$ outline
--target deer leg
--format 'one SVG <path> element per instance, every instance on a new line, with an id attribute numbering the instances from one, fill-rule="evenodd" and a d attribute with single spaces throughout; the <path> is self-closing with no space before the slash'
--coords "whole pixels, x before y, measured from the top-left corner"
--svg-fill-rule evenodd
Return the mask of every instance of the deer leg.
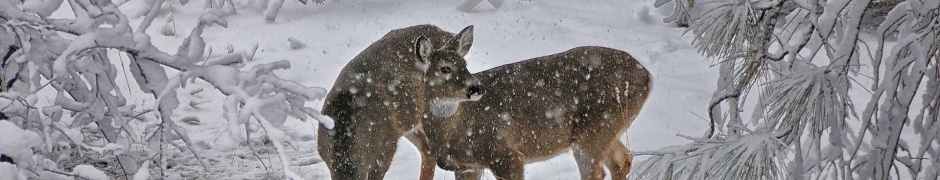
<path id="1" fill-rule="evenodd" d="M 481 179 L 482 175 L 482 170 L 478 169 L 476 170 L 470 170 L 458 172 L 455 172 L 456 180 L 477 180 Z"/>
<path id="2" fill-rule="evenodd" d="M 611 180 L 627 180 L 627 174 L 630 172 L 633 158 L 630 152 L 623 143 L 618 140 L 614 140 L 616 141 L 611 142 L 610 146 L 607 152 L 607 167 L 610 171 L 612 175 Z"/>
<path id="3" fill-rule="evenodd" d="M 423 150 L 423 152 L 419 152 L 423 155 L 421 156 L 422 160 L 420 167 L 420 174 L 419 179 L 422 180 L 433 180 L 436 167 L 436 159 L 432 156 L 431 156 L 427 150 Z"/>
<path id="4" fill-rule="evenodd" d="M 599 180 L 604 179 L 605 173 L 603 170 L 603 158 L 600 158 L 604 151 L 598 151 L 597 148 L 585 147 L 581 144 L 574 148 L 574 152 L 575 158 L 579 168 L 579 171 L 581 175 L 581 179 L 588 180 Z"/>
<path id="5" fill-rule="evenodd" d="M 494 159 L 490 162 L 489 168 L 497 179 L 514 180 L 524 180 L 524 166 L 525 162 L 522 157 L 522 154 L 517 151 L 510 150 L 502 152 L 496 151 Z"/>
<path id="6" fill-rule="evenodd" d="M 419 179 L 422 180 L 433 180 L 436 167 L 436 160 L 430 153 L 430 149 L 428 139 L 423 131 L 420 127 L 411 133 L 406 136 L 416 147 L 421 155 L 421 161 Z"/>

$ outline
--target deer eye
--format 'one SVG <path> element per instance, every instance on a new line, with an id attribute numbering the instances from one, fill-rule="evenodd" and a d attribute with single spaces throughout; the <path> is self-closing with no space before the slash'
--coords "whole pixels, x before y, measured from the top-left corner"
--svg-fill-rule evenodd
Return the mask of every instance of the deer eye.
<path id="1" fill-rule="evenodd" d="M 448 74 L 446 73 L 451 73 L 452 71 L 453 70 L 449 67 L 441 67 L 440 71 L 443 73 Z"/>

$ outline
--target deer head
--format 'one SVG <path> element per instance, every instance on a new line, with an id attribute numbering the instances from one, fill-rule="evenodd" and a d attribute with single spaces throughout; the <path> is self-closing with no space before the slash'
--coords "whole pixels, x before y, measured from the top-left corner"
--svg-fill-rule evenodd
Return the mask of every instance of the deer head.
<path id="1" fill-rule="evenodd" d="M 441 117 L 448 117 L 453 115 L 456 111 L 460 102 L 479 100 L 485 92 L 484 86 L 467 70 L 464 56 L 468 53 L 473 41 L 473 26 L 468 26 L 438 49 L 432 49 L 433 46 L 429 40 L 423 36 L 419 36 L 415 42 L 415 52 L 421 60 L 418 65 L 424 72 L 425 81 L 428 88 L 432 114 Z"/>

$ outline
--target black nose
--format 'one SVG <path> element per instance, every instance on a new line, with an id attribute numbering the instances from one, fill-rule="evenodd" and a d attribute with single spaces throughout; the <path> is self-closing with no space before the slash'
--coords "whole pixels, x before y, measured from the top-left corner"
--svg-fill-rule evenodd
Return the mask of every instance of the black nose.
<path id="1" fill-rule="evenodd" d="M 480 85 L 475 85 L 470 87 L 469 86 L 468 93 L 468 97 L 472 96 L 473 95 L 482 95 L 485 93 L 485 89 L 484 86 Z"/>

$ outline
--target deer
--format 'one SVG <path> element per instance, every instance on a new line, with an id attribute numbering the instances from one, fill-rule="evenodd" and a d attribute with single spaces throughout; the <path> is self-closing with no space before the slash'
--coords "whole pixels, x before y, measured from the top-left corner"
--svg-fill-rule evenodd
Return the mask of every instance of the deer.
<path id="1" fill-rule="evenodd" d="M 317 147 L 320 155 L 332 175 L 332 179 L 382 179 L 390 165 L 397 147 L 397 140 L 404 135 L 418 148 L 422 158 L 420 178 L 429 180 L 433 178 L 436 163 L 432 158 L 428 158 L 426 138 L 420 129 L 421 121 L 431 111 L 438 111 L 451 105 L 442 105 L 441 102 L 454 103 L 478 100 L 484 93 L 484 87 L 466 68 L 467 64 L 464 58 L 472 44 L 473 26 L 468 26 L 455 35 L 432 25 L 418 25 L 390 31 L 361 52 L 345 65 L 324 100 L 321 113 L 335 121 L 335 126 L 331 129 L 322 126 L 318 126 Z M 435 44 L 442 46 L 435 48 Z"/>
<path id="2" fill-rule="evenodd" d="M 422 127 L 429 143 L 430 153 L 440 168 L 455 172 L 457 179 L 479 179 L 483 170 L 488 169 L 499 179 L 524 179 L 524 164 L 548 159 L 572 149 L 582 179 L 605 179 L 604 165 L 612 172 L 612 179 L 625 179 L 630 170 L 633 158 L 629 150 L 619 139 L 637 116 L 650 93 L 652 84 L 652 76 L 639 62 L 626 52 L 604 47 L 588 46 L 574 48 L 564 52 L 500 66 L 474 74 L 487 88 L 487 94 L 477 101 L 464 103 L 452 102 L 449 111 L 434 112 L 433 116 L 422 121 Z"/>

